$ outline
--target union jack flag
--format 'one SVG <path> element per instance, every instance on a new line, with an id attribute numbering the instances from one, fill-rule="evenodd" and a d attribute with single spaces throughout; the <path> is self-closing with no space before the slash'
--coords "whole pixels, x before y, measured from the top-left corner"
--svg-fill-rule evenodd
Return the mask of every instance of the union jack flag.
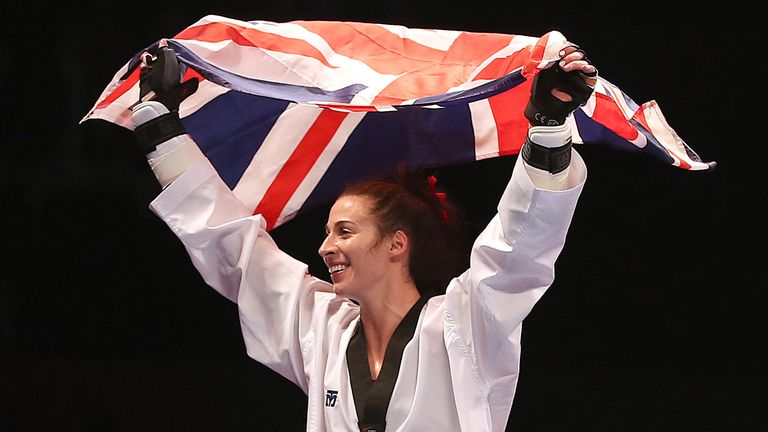
<path id="1" fill-rule="evenodd" d="M 237 20 L 210 14 L 171 38 L 158 41 L 174 49 L 186 71 L 185 78 L 196 77 L 200 80 L 199 90 L 183 102 L 179 112 L 184 126 L 230 188 L 247 207 L 264 216 L 270 230 L 286 222 L 303 211 L 331 201 L 349 181 L 390 172 L 401 163 L 412 168 L 438 167 L 518 153 L 529 125 L 523 114 L 535 73 L 558 59 L 557 53 L 569 42 L 556 30 L 539 37 L 503 34 L 408 28 L 402 26 L 354 22 L 296 21 L 283 23 Z M 715 163 L 705 162 L 671 129 L 655 101 L 638 104 L 600 75 L 592 98 L 569 118 L 574 144 L 603 143 L 625 150 L 642 152 L 685 170 L 707 170 Z M 100 118 L 132 130 L 131 107 L 139 100 L 139 66 L 141 50 L 119 70 L 82 121 Z"/>

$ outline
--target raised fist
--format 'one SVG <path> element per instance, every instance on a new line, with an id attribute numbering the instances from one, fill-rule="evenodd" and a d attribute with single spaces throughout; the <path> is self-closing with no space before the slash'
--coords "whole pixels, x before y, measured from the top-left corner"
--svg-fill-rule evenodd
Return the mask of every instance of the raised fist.
<path id="1" fill-rule="evenodd" d="M 183 70 L 174 51 L 166 46 L 158 46 L 150 49 L 142 55 L 140 78 L 140 98 L 142 102 L 153 100 L 160 102 L 167 107 L 169 111 L 178 111 L 181 102 L 198 89 L 198 78 L 192 78 L 182 83 Z"/>
<path id="2" fill-rule="evenodd" d="M 538 72 L 534 79 L 530 99 L 524 113 L 532 126 L 554 126 L 564 124 L 567 116 L 580 106 L 586 103 L 594 89 L 597 75 L 597 70 L 586 57 L 585 52 L 572 44 L 560 51 L 561 60 Z"/>

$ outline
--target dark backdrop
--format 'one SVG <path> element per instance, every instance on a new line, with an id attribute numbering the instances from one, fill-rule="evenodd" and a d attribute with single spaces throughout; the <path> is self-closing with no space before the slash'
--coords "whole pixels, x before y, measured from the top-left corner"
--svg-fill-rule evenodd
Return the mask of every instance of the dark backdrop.
<path id="1" fill-rule="evenodd" d="M 209 13 L 247 20 L 333 19 L 391 23 L 415 27 L 538 35 L 556 29 L 586 49 L 601 73 L 638 102 L 657 100 L 671 125 L 703 159 L 720 163 L 714 173 L 688 172 L 647 158 L 598 147 L 580 147 L 590 174 L 557 269 L 557 281 L 525 322 L 521 376 L 508 431 L 768 431 L 768 385 L 761 345 L 765 339 L 766 237 L 760 151 L 764 144 L 764 47 L 750 11 L 694 7 L 683 10 L 647 3 L 605 7 L 593 3 L 557 5 L 550 2 L 513 4 L 394 1 L 379 3 L 323 0 L 312 2 L 179 2 L 131 3 L 108 1 L 64 4 L 49 8 L 23 4 L 24 12 L 5 18 L 2 69 L 0 166 L 2 201 L 0 296 L 0 431 L 225 431 L 304 430 L 306 398 L 298 389 L 247 357 L 241 338 L 236 307 L 202 283 L 177 239 L 147 208 L 159 189 L 128 131 L 99 120 L 78 125 L 113 75 L 132 54 L 160 38 L 169 37 Z M 441 183 L 468 211 L 476 231 L 488 220 L 510 174 L 514 156 L 440 170 Z M 273 235 L 285 250 L 308 263 L 316 275 L 326 274 L 315 254 L 327 209 L 319 209 L 277 229 Z"/>

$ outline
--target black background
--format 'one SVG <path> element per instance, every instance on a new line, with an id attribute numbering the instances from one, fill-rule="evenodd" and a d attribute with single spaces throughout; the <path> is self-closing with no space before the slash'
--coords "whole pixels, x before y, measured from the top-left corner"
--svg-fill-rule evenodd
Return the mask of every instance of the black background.
<path id="1" fill-rule="evenodd" d="M 349 20 L 398 24 L 413 27 L 540 35 L 556 29 L 586 49 L 601 73 L 639 103 L 656 99 L 670 124 L 705 161 L 718 161 L 718 169 L 709 173 L 685 171 L 646 157 L 598 147 L 578 147 L 589 168 L 589 177 L 557 268 L 557 281 L 525 322 L 521 376 L 507 430 L 521 431 L 768 431 L 768 385 L 764 358 L 766 289 L 764 163 L 765 48 L 754 11 L 696 7 L 674 10 L 669 6 L 635 2 L 618 6 L 550 2 L 514 4 L 395 1 L 385 3 L 330 1 L 234 2 L 229 6 L 202 2 L 129 3 L 109 1 L 63 4 L 51 9 L 24 3 L 25 13 L 5 18 L 3 47 L 0 143 L 1 238 L 0 305 L 0 431 L 226 431 L 305 430 L 305 397 L 297 388 L 247 357 L 240 334 L 236 307 L 202 283 L 177 239 L 147 208 L 160 189 L 127 130 L 99 120 L 78 124 L 114 74 L 132 54 L 160 38 L 170 37 L 208 13 L 246 20 Z M 489 219 L 511 171 L 514 156 L 447 168 L 438 173 L 442 185 L 466 208 L 476 231 Z M 317 209 L 279 228 L 273 234 L 284 250 L 308 263 L 314 274 L 325 272 L 315 254 L 327 209 Z"/>

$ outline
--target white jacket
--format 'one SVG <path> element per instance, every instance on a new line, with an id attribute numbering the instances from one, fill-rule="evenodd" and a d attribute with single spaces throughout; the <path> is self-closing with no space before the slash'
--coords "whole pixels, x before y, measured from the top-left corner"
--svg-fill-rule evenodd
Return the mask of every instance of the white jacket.
<path id="1" fill-rule="evenodd" d="M 519 157 L 510 181 L 498 205 L 498 213 L 477 239 L 472 249 L 470 268 L 450 282 L 445 295 L 434 297 L 422 309 L 413 339 L 407 344 L 386 417 L 388 431 L 504 431 L 518 380 L 522 321 L 554 279 L 554 263 L 562 249 L 575 207 L 586 177 L 586 166 L 574 150 L 565 191 L 551 191 L 535 188 Z M 359 318 L 359 308 L 350 301 L 335 295 L 331 284 L 307 274 L 307 266 L 280 251 L 266 231 L 264 218 L 251 214 L 223 183 L 207 160 L 202 160 L 178 177 L 151 203 L 151 209 L 163 219 L 184 244 L 195 266 L 209 285 L 237 304 L 247 354 L 298 385 L 308 396 L 307 431 L 357 431 L 357 418 L 346 362 L 346 347 Z"/>

